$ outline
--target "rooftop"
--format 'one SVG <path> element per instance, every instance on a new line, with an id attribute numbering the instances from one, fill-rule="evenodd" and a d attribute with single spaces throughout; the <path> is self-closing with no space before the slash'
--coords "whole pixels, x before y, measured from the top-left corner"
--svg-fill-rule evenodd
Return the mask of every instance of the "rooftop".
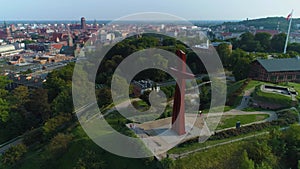
<path id="1" fill-rule="evenodd" d="M 293 58 L 277 59 L 257 59 L 258 62 L 269 72 L 289 71 L 300 71 L 300 57 L 295 57 L 297 58 Z"/>

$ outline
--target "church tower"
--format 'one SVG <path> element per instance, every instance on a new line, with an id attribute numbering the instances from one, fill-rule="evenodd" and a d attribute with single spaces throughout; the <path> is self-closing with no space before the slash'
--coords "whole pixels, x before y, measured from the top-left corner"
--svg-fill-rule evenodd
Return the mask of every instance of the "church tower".
<path id="1" fill-rule="evenodd" d="M 83 16 L 81 19 L 81 29 L 84 29 L 85 31 L 86 27 L 86 20 Z"/>

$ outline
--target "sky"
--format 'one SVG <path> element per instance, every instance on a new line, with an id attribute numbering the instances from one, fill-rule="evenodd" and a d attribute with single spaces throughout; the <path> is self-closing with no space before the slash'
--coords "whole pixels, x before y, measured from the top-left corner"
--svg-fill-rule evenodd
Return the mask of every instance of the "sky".
<path id="1" fill-rule="evenodd" d="M 300 0 L 0 0 L 0 4 L 1 8 L 0 13 L 0 20 L 78 20 L 83 16 L 88 20 L 113 20 L 131 14 L 145 12 L 160 12 L 175 15 L 188 20 L 239 20 L 252 19 L 273 16 L 282 16 L 286 17 L 294 8 L 294 17 L 300 18 Z"/>

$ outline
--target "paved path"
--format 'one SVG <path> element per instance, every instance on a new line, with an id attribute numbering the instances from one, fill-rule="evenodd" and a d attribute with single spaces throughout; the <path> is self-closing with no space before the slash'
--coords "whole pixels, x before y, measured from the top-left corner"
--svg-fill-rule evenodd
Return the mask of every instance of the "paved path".
<path id="1" fill-rule="evenodd" d="M 260 114 L 269 114 L 270 117 L 267 119 L 263 121 L 260 121 L 260 123 L 270 121 L 276 120 L 277 119 L 277 115 L 275 111 L 260 111 L 246 112 L 242 110 L 248 107 L 249 107 L 249 102 L 251 98 L 251 92 L 252 94 L 255 88 L 251 88 L 251 89 L 245 91 L 241 102 L 239 106 L 236 107 L 236 108 L 224 113 L 223 115 L 243 115 Z"/>
<path id="2" fill-rule="evenodd" d="M 245 91 L 240 105 L 234 109 L 241 110 L 245 108 L 249 107 L 249 102 L 251 98 L 251 94 L 254 90 L 256 88 L 252 88 L 250 89 Z"/>

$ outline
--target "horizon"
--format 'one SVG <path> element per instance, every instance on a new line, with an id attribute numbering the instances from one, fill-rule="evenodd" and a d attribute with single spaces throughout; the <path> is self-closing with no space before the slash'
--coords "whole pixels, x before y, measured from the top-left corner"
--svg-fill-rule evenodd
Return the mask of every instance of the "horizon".
<path id="1" fill-rule="evenodd" d="M 189 19 L 186 21 L 193 21 L 210 22 L 238 22 L 247 21 L 247 19 L 250 21 L 253 20 L 265 19 L 272 18 L 287 18 L 283 16 L 264 16 L 262 17 L 252 18 L 247 18 L 238 20 L 233 19 L 231 20 L 223 19 L 225 20 L 219 19 L 221 20 L 213 19 Z M 20 19 L 2 20 L 2 22 L 76 22 L 80 23 L 80 17 L 77 19 L 57 19 L 59 20 L 51 19 Z M 89 22 L 95 22 L 93 21 L 102 22 L 110 22 L 116 20 L 114 19 L 90 19 L 85 17 L 86 21 Z M 300 17 L 293 17 L 293 19 L 300 19 Z M 140 21 L 138 20 L 126 20 L 129 21 Z M 82 17 L 84 17 L 83 15 Z M 168 21 L 167 19 L 166 21 Z"/>
<path id="2" fill-rule="evenodd" d="M 297 0 L 293 0 L 285 2 L 281 0 L 269 0 L 261 1 L 257 0 L 247 1 L 232 0 L 228 1 L 204 1 L 194 0 L 188 1 L 174 0 L 171 2 L 167 0 L 163 1 L 150 1 L 127 0 L 126 2 L 118 0 L 104 1 L 87 0 L 83 2 L 67 0 L 64 1 L 52 0 L 50 4 L 48 1 L 42 0 L 38 1 L 30 0 L 23 1 L 21 6 L 15 3 L 17 2 L 0 0 L 6 7 L 0 11 L 1 20 L 76 20 L 84 15 L 87 18 L 99 20 L 115 20 L 121 17 L 136 13 L 153 12 L 165 13 L 178 16 L 187 20 L 240 20 L 253 19 L 261 17 L 274 16 L 279 16 L 286 17 L 294 8 L 294 17 L 299 19 L 300 15 L 297 15 L 297 11 L 300 11 L 300 7 Z"/>

